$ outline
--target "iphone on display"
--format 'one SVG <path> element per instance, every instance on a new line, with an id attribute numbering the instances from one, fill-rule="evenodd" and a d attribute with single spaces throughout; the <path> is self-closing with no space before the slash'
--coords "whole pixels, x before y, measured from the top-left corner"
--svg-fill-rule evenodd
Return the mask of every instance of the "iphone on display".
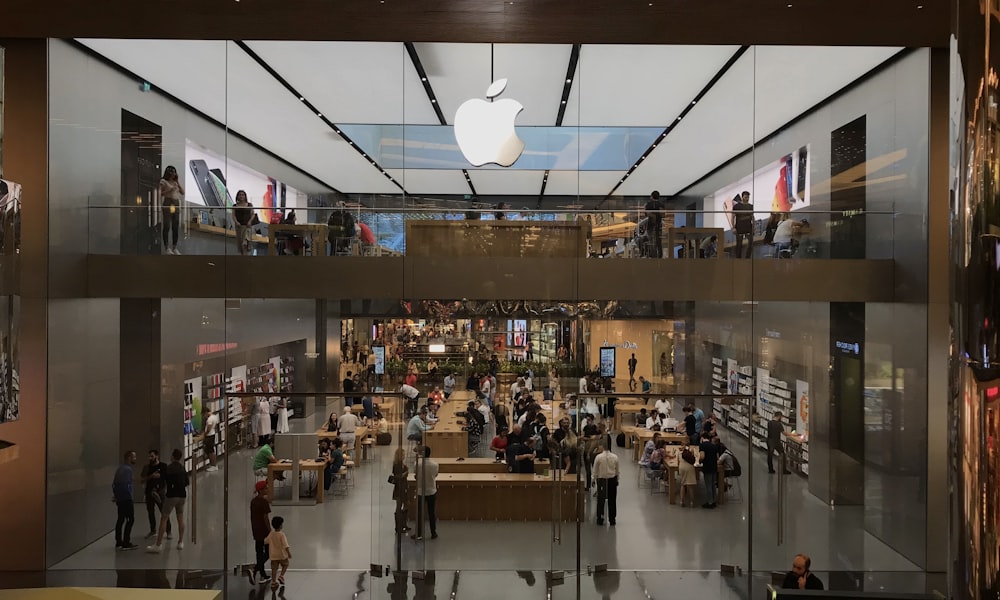
<path id="1" fill-rule="evenodd" d="M 206 206 L 213 207 L 223 207 L 223 197 L 219 195 L 215 185 L 212 181 L 212 175 L 205 161 L 200 159 L 197 159 L 189 161 L 190 169 L 205 202 Z"/>

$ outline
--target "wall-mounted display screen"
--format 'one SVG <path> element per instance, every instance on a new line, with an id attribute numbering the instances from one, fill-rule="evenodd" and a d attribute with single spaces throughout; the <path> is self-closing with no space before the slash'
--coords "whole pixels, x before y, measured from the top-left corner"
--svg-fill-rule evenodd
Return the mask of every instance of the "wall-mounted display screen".
<path id="1" fill-rule="evenodd" d="M 385 346 L 374 346 L 372 349 L 375 359 L 375 375 L 381 375 L 385 374 Z"/>
<path id="2" fill-rule="evenodd" d="M 615 378 L 615 363 L 616 349 L 613 347 L 600 347 L 600 360 L 599 364 L 600 376 Z"/>

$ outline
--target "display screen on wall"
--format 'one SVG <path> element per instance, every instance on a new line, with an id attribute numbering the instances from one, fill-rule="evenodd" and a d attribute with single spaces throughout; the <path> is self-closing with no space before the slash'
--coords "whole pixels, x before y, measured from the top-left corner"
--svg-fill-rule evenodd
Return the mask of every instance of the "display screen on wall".
<path id="1" fill-rule="evenodd" d="M 758 213 L 766 213 L 757 217 L 764 218 L 769 212 L 791 212 L 808 207 L 810 203 L 810 146 L 806 145 L 760 168 L 736 182 L 720 189 L 713 195 L 706 198 L 706 209 L 713 211 L 705 214 L 705 226 L 731 229 L 733 225 L 732 212 L 735 197 L 746 191 L 750 192 L 754 211 Z"/>
<path id="2" fill-rule="evenodd" d="M 616 349 L 613 347 L 600 347 L 600 359 L 599 368 L 601 376 L 615 378 L 615 357 Z"/>
<path id="3" fill-rule="evenodd" d="M 381 375 L 385 374 L 385 346 L 374 346 L 372 349 L 375 360 L 375 375 Z"/>

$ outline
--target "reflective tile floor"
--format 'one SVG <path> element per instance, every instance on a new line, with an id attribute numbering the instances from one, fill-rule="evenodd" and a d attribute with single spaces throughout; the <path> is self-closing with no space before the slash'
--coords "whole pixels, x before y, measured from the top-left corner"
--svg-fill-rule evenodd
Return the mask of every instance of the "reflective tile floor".
<path id="1" fill-rule="evenodd" d="M 306 598 L 325 591 L 324 597 L 393 598 L 445 598 L 458 588 L 471 597 L 509 597 L 509 590 L 519 589 L 518 596 L 546 598 L 545 570 L 575 571 L 579 538 L 581 579 L 570 576 L 551 589 L 551 598 L 590 598 L 613 597 L 660 598 L 685 590 L 722 598 L 746 597 L 747 579 L 720 576 L 720 564 L 748 566 L 761 573 L 760 590 L 769 571 L 786 571 L 797 551 L 811 554 L 814 572 L 829 572 L 840 589 L 863 587 L 925 587 L 921 569 L 863 529 L 864 507 L 830 507 L 809 493 L 805 478 L 785 476 L 787 498 L 783 544 L 778 543 L 777 475 L 767 475 L 763 452 L 747 457 L 747 445 L 731 434 L 723 436 L 744 465 L 743 499 L 711 510 L 670 505 L 666 497 L 639 486 L 630 451 L 615 448 L 623 466 L 616 528 L 596 526 L 593 498 L 589 496 L 578 539 L 575 524 L 564 524 L 555 544 L 551 523 L 440 522 L 438 539 L 418 543 L 404 537 L 398 546 L 393 530 L 391 487 L 386 483 L 393 448 L 379 448 L 374 462 L 362 464 L 346 497 L 328 497 L 322 505 L 274 506 L 272 514 L 283 516 L 293 555 L 285 597 Z M 253 485 L 249 450 L 230 455 L 226 469 L 197 475 L 197 542 L 192 544 L 190 526 L 184 550 L 168 547 L 161 555 L 115 551 L 110 522 L 107 535 L 55 565 L 46 575 L 48 584 L 87 584 L 90 577 L 101 580 L 96 584 L 160 587 L 203 587 L 220 589 L 225 582 L 228 598 L 255 598 L 260 590 L 251 587 L 245 577 L 232 577 L 233 567 L 253 561 L 248 505 Z M 393 569 L 433 571 L 427 580 L 405 583 L 390 576 L 371 580 L 367 574 L 372 562 Z M 134 539 L 145 547 L 145 508 L 138 504 Z M 613 573 L 586 577 L 588 566 L 605 564 Z M 292 421 L 296 430 L 315 431 L 314 418 Z M 223 523 L 227 493 L 229 510 L 228 540 Z M 278 499 L 290 496 L 290 487 L 278 489 Z M 749 486 L 751 467 L 756 482 L 751 495 Z"/>

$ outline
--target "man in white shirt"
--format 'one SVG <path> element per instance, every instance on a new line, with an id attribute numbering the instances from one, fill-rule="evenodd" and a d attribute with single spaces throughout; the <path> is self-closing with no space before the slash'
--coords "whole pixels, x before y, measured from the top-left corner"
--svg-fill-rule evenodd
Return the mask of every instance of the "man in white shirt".
<path id="1" fill-rule="evenodd" d="M 208 456 L 209 464 L 205 471 L 217 471 L 216 460 L 216 444 L 219 422 L 218 414 L 205 407 L 203 414 L 205 418 L 204 437 L 203 445 L 205 454 Z"/>
<path id="2" fill-rule="evenodd" d="M 654 405 L 655 412 L 662 415 L 669 416 L 671 412 L 670 400 L 665 398 L 657 399 Z"/>
<path id="3" fill-rule="evenodd" d="M 660 427 L 662 431 L 663 423 L 661 414 L 654 411 L 646 421 L 645 428 L 651 430 L 656 426 Z"/>
<path id="4" fill-rule="evenodd" d="M 480 392 L 484 398 L 486 398 L 488 402 L 490 397 L 491 391 L 491 379 L 488 375 L 484 376 L 480 384 Z"/>
<path id="5" fill-rule="evenodd" d="M 418 399 L 420 394 L 418 389 L 407 384 L 402 384 L 399 391 L 404 395 L 406 407 L 406 416 L 409 417 L 417 414 Z"/>
<path id="6" fill-rule="evenodd" d="M 449 372 L 444 379 L 443 386 L 443 390 L 444 396 L 446 400 L 450 398 L 450 396 L 453 391 L 456 384 L 456 380 L 453 373 Z"/>
<path id="7" fill-rule="evenodd" d="M 354 450 L 356 437 L 355 432 L 360 423 L 358 417 L 353 414 L 351 406 L 344 406 L 343 413 L 338 420 L 338 436 L 343 441 L 345 448 Z"/>
<path id="8" fill-rule="evenodd" d="M 593 475 L 597 484 L 597 525 L 604 525 L 604 504 L 606 499 L 608 506 L 608 516 L 610 525 L 615 527 L 617 509 L 616 502 L 619 477 L 619 462 L 617 456 L 607 448 L 606 442 L 602 440 L 599 444 L 600 452 L 594 460 Z"/>
<path id="9" fill-rule="evenodd" d="M 422 497 L 425 504 L 431 532 L 431 540 L 438 537 L 436 530 L 436 478 L 439 472 L 439 465 L 431 459 L 431 447 L 424 446 L 424 459 L 416 464 L 416 476 L 418 501 Z M 417 530 L 412 538 L 419 541 L 423 539 L 423 519 L 418 510 L 417 523 Z"/>
<path id="10" fill-rule="evenodd" d="M 511 385 L 510 390 L 510 397 L 512 402 L 516 402 L 517 397 L 521 390 L 522 389 L 523 381 L 521 378 L 517 378 Z"/>
<path id="11" fill-rule="evenodd" d="M 784 213 L 781 221 L 778 225 L 774 233 L 773 242 L 775 246 L 775 258 L 781 258 L 781 252 L 790 250 L 793 238 L 800 226 L 798 222 L 790 218 L 788 214 Z"/>

